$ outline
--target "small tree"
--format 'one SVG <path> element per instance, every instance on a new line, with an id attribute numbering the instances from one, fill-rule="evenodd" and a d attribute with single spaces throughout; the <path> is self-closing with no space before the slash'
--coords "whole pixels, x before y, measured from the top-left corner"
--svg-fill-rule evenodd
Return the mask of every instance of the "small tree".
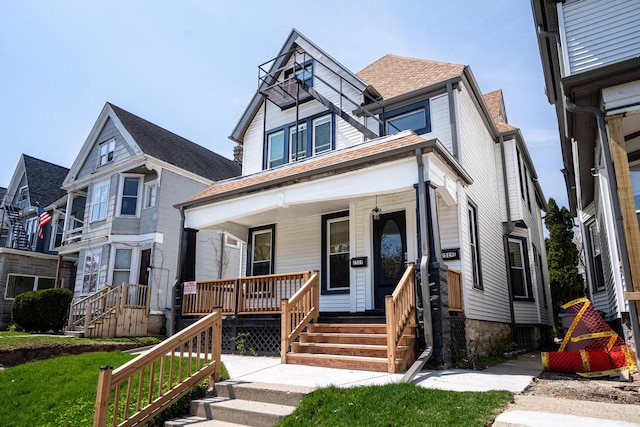
<path id="1" fill-rule="evenodd" d="M 554 320 L 558 321 L 558 315 L 562 305 L 576 298 L 584 296 L 584 280 L 578 270 L 579 256 L 578 249 L 574 241 L 574 230 L 573 218 L 566 207 L 559 208 L 554 199 L 550 198 L 548 204 L 548 209 L 545 221 L 545 225 L 549 233 L 549 237 L 545 241 L 547 256 Z"/>

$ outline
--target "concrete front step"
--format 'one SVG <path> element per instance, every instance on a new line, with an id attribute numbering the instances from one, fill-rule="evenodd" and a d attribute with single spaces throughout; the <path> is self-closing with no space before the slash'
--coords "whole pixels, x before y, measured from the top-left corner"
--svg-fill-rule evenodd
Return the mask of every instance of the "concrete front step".
<path id="1" fill-rule="evenodd" d="M 165 426 L 176 427 L 180 426 L 189 427 L 207 427 L 211 426 L 230 427 L 241 426 L 268 427 L 276 425 L 281 419 L 293 412 L 304 395 L 314 390 L 313 388 L 300 386 L 245 382 L 241 381 L 223 381 L 215 384 L 215 396 L 191 401 L 190 415 L 165 422 Z"/>
<path id="2" fill-rule="evenodd" d="M 84 336 L 84 330 L 67 330 L 63 332 L 65 336 L 70 336 L 79 338 L 83 338 Z"/>

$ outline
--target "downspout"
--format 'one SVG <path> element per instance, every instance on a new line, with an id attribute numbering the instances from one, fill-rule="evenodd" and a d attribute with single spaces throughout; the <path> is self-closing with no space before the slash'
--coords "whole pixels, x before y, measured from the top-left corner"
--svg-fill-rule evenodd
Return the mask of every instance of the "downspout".
<path id="1" fill-rule="evenodd" d="M 404 382 L 410 382 L 426 363 L 430 358 L 433 352 L 433 336 L 431 312 L 431 301 L 429 287 L 428 265 L 429 263 L 429 245 L 427 231 L 426 196 L 426 187 L 424 177 L 424 165 L 421 148 L 417 148 L 415 151 L 418 173 L 418 219 L 420 228 L 421 252 L 420 264 L 419 266 L 420 270 L 423 314 L 425 347 L 424 351 L 407 371 L 401 380 Z"/>
<path id="2" fill-rule="evenodd" d="M 611 195 L 614 215 L 615 219 L 617 239 L 620 243 L 620 250 L 622 259 L 627 261 L 622 263 L 624 277 L 626 290 L 633 293 L 633 284 L 631 280 L 631 275 L 625 235 L 617 187 L 617 181 L 614 172 L 608 182 Z M 571 112 L 584 112 L 595 116 L 602 146 L 605 164 L 608 169 L 614 171 L 613 164 L 612 155 L 606 130 L 604 114 L 600 109 L 594 107 L 580 106 L 575 105 L 567 96 L 566 101 L 566 109 Z M 638 314 L 636 304 L 629 302 L 630 321 L 632 326 L 632 331 L 637 349 L 640 336 L 640 326 L 638 320 Z M 640 367 L 640 356 L 636 350 L 636 362 Z"/>
<path id="3" fill-rule="evenodd" d="M 504 253 L 507 278 L 507 284 L 509 301 L 509 305 L 511 321 L 511 328 L 512 338 L 515 343 L 516 340 L 516 325 L 513 295 L 511 284 L 511 273 L 508 240 L 509 236 L 513 231 L 515 227 L 512 221 L 507 173 L 506 164 L 506 158 L 504 144 L 504 136 L 500 134 L 499 139 L 503 176 L 503 181 L 505 200 L 507 222 L 503 226 L 503 244 L 505 249 Z"/>
<path id="4" fill-rule="evenodd" d="M 220 233 L 220 261 L 219 266 L 218 279 L 222 279 L 223 277 L 224 259 L 225 241 L 225 237 L 224 233 Z"/>
<path id="5" fill-rule="evenodd" d="M 171 331 L 168 331 L 168 336 L 173 335 L 176 331 L 177 326 L 176 311 L 176 288 L 180 282 L 182 267 L 184 262 L 183 255 L 183 238 L 185 219 L 184 206 L 180 206 L 179 211 L 181 219 L 180 222 L 179 234 L 178 249 L 178 260 L 176 272 L 176 276 L 174 284 L 172 288 L 172 301 L 171 312 L 172 322 L 170 323 L 171 327 Z"/>

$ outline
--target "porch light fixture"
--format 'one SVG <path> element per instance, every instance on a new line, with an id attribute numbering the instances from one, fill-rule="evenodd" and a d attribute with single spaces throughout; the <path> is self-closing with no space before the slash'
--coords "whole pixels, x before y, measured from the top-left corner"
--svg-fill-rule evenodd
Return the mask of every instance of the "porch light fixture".
<path id="1" fill-rule="evenodd" d="M 371 212 L 373 217 L 373 220 L 377 221 L 380 217 L 381 210 L 377 205 L 377 194 L 375 197 L 375 206 L 372 210 Z"/>

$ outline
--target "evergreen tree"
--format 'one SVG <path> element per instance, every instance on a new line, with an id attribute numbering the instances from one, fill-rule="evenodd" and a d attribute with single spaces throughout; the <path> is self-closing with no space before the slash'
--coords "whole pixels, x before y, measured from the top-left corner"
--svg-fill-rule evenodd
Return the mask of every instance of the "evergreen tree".
<path id="1" fill-rule="evenodd" d="M 554 320 L 558 321 L 558 314 L 562 305 L 574 299 L 584 296 L 584 280 L 578 269 L 579 256 L 578 249 L 574 243 L 573 218 L 566 207 L 559 208 L 554 199 L 550 198 L 548 202 L 548 209 L 545 221 L 545 225 L 549 233 L 549 237 L 545 241 L 547 256 Z"/>

